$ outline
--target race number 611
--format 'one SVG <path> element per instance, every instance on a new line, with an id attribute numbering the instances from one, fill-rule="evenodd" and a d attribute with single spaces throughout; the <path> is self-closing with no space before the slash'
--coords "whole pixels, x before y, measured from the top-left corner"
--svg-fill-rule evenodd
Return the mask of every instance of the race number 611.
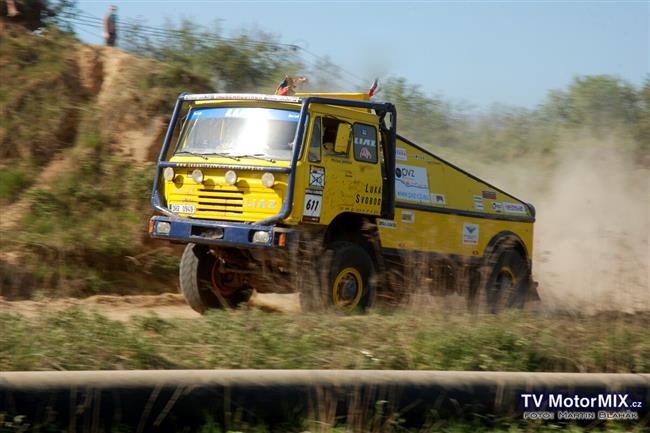
<path id="1" fill-rule="evenodd" d="M 322 195 L 318 194 L 306 193 L 305 196 L 303 216 L 319 217 L 321 213 L 322 201 Z"/>

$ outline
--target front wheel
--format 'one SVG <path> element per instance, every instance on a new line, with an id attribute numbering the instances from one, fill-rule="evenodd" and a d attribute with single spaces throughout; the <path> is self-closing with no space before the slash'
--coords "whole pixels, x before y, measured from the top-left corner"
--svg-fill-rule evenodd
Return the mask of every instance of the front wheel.
<path id="1" fill-rule="evenodd" d="M 218 259 L 209 248 L 191 243 L 186 246 L 181 259 L 179 271 L 180 290 L 189 306 L 196 311 L 202 314 L 209 309 L 233 308 L 250 298 L 252 291 L 241 279 L 241 274 L 225 273 L 220 272 Z"/>
<path id="2" fill-rule="evenodd" d="M 332 243 L 329 248 L 331 252 L 326 294 L 328 299 L 328 303 L 338 310 L 346 312 L 365 311 L 374 303 L 375 291 L 373 276 L 375 271 L 373 263 L 366 250 L 356 244 L 344 241 Z"/>
<path id="3" fill-rule="evenodd" d="M 332 308 L 344 312 L 366 311 L 372 304 L 375 296 L 375 291 L 373 279 L 374 271 L 373 263 L 366 250 L 354 243 L 345 241 L 339 241 L 330 244 L 324 254 L 312 258 L 305 257 L 298 269 L 298 285 L 300 292 L 300 300 L 303 311 L 318 311 L 324 308 Z"/>

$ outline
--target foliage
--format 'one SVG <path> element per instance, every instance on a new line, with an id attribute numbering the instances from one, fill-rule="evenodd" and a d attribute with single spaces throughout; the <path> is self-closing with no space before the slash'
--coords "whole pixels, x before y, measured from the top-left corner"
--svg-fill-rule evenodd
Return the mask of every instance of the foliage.
<path id="1" fill-rule="evenodd" d="M 156 31 L 139 22 L 129 23 L 125 44 L 126 49 L 143 56 L 151 57 L 165 65 L 163 76 L 168 84 L 175 87 L 185 85 L 182 91 L 246 92 L 271 91 L 284 74 L 296 69 L 297 59 L 292 49 L 278 44 L 272 35 L 263 33 L 251 36 L 244 33 L 235 38 L 222 38 L 218 27 L 211 29 L 198 27 L 189 20 L 182 20 L 177 28 L 168 22 L 165 29 Z M 195 82 L 187 82 L 189 76 L 194 77 Z M 195 83 L 203 89 L 196 89 Z"/>
<path id="2" fill-rule="evenodd" d="M 383 97 L 396 103 L 398 110 L 398 128 L 402 134 L 436 151 L 452 148 L 474 155 L 475 159 L 487 161 L 512 161 L 528 155 L 543 155 L 552 160 L 562 132 L 578 130 L 598 136 L 636 137 L 636 145 L 631 151 L 635 152 L 639 163 L 649 163 L 650 156 L 650 77 L 639 90 L 623 80 L 610 75 L 576 77 L 566 90 L 554 90 L 549 92 L 545 101 L 534 109 L 495 105 L 485 111 L 473 113 L 456 108 L 439 97 L 426 96 L 418 86 L 411 85 L 401 78 L 388 80 Z"/>
<path id="3" fill-rule="evenodd" d="M 62 288 L 61 292 L 69 295 L 90 294 L 112 292 L 127 293 L 134 290 L 135 280 L 128 274 L 136 268 L 149 282 L 144 284 L 149 292 L 155 287 L 154 282 L 165 278 L 171 280 L 177 268 L 166 264 L 166 256 L 158 254 L 148 258 L 147 264 L 132 258 L 142 254 L 148 213 L 148 199 L 152 177 L 150 167 L 138 168 L 132 167 L 117 157 L 102 157 L 95 154 L 78 152 L 76 169 L 61 176 L 47 189 L 34 188 L 29 192 L 31 209 L 22 222 L 22 231 L 7 237 L 30 251 L 25 264 L 31 271 L 31 284 L 40 287 Z"/>
<path id="4" fill-rule="evenodd" d="M 379 97 L 395 104 L 397 109 L 398 132 L 415 141 L 440 146 L 452 146 L 457 142 L 458 136 L 453 132 L 462 126 L 460 114 L 454 106 L 440 97 L 432 97 L 425 94 L 419 85 L 410 84 L 403 78 L 390 78 L 383 85 L 382 93 Z"/>
<path id="5" fill-rule="evenodd" d="M 29 180 L 23 169 L 18 166 L 10 166 L 8 167 L 0 167 L 0 204 L 12 201 L 16 197 L 23 191 L 25 187 L 29 185 Z"/>
<path id="6" fill-rule="evenodd" d="M 75 64 L 71 61 L 74 54 L 73 39 L 53 28 L 42 36 L 26 36 L 20 29 L 9 27 L 0 46 L 0 67 L 3 79 L 0 85 L 0 160 L 19 158 L 28 164 L 41 165 L 50 161 L 52 154 L 58 150 L 72 145 L 75 134 L 75 119 L 79 116 L 78 107 L 85 96 L 77 85 Z"/>
<path id="7" fill-rule="evenodd" d="M 615 77 L 601 75 L 595 76 L 577 77 L 566 91 L 556 91 L 551 93 L 544 107 L 552 119 L 573 127 L 584 126 L 599 131 L 621 124 L 626 125 L 633 125 L 639 120 L 640 108 L 638 104 L 639 97 L 636 90 L 628 83 Z"/>
<path id="8" fill-rule="evenodd" d="M 520 312 L 512 312 L 502 317 L 431 311 L 425 314 L 415 314 L 411 311 L 350 317 L 330 314 L 289 316 L 252 311 L 215 311 L 199 319 L 166 319 L 153 315 L 143 317 L 126 324 L 110 320 L 102 316 L 72 309 L 28 317 L 0 314 L 0 328 L 7 330 L 0 335 L 0 370 L 35 370 L 57 368 L 70 370 L 115 368 L 122 369 L 153 368 L 267 368 L 463 370 L 502 371 L 631 372 L 643 372 L 650 370 L 650 315 L 614 316 L 605 322 L 600 317 L 536 316 Z M 40 333 L 39 329 L 49 329 L 47 334 Z"/>
<path id="9" fill-rule="evenodd" d="M 636 127 L 637 128 L 636 137 L 640 147 L 640 153 L 646 157 L 646 161 L 650 166 L 650 73 L 646 78 L 644 85 L 640 92 L 638 100 L 640 107 L 640 112 L 638 121 Z"/>

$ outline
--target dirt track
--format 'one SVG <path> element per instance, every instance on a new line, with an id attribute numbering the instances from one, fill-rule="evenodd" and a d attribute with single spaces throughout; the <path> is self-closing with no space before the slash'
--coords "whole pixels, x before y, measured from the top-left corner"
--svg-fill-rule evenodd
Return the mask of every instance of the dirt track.
<path id="1" fill-rule="evenodd" d="M 126 296 L 104 295 L 93 296 L 86 299 L 68 298 L 16 301 L 8 301 L 0 296 L 0 314 L 20 314 L 28 316 L 35 316 L 47 312 L 51 312 L 76 307 L 89 311 L 95 311 L 114 320 L 128 321 L 131 317 L 155 314 L 163 318 L 198 318 L 202 316 L 195 312 L 185 303 L 182 295 L 168 293 L 160 295 L 142 295 Z M 254 293 L 248 304 L 249 307 L 276 312 L 296 312 L 301 311 L 297 295 L 258 294 Z"/>

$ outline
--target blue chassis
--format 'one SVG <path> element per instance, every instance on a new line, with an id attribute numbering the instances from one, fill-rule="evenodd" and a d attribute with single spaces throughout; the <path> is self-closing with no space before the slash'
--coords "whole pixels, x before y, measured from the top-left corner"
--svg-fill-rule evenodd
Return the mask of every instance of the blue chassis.
<path id="1" fill-rule="evenodd" d="M 276 233 L 276 227 L 272 226 L 264 226 L 242 223 L 219 221 L 201 220 L 164 216 L 154 216 L 151 220 L 153 225 L 151 236 L 155 238 L 186 243 L 195 243 L 222 246 L 242 247 L 242 246 L 259 248 L 270 247 L 275 247 L 274 242 L 274 233 Z M 262 231 L 269 233 L 269 242 L 265 243 L 252 243 L 253 232 Z M 169 223 L 171 229 L 169 234 L 162 234 L 158 233 L 158 225 L 161 221 Z M 205 229 L 208 234 L 202 235 L 192 234 L 194 228 Z M 217 230 L 223 234 L 219 237 L 210 237 L 209 230 Z M 287 229 L 281 229 L 281 232 L 290 235 L 291 230 Z"/>

